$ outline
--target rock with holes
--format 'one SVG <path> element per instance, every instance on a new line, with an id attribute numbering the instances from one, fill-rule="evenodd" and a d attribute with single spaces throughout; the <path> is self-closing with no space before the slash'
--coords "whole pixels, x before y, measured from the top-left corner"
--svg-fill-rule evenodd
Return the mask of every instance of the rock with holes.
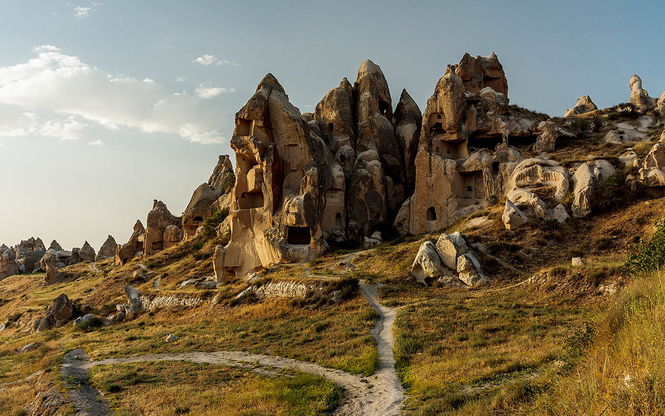
<path id="1" fill-rule="evenodd" d="M 458 274 L 459 279 L 465 283 L 469 287 L 474 287 L 485 283 L 486 279 L 481 270 L 480 263 L 472 253 L 467 253 L 460 256 L 457 261 L 457 266 L 456 270 Z"/>
<path id="2" fill-rule="evenodd" d="M 448 273 L 440 258 L 436 247 L 429 239 L 422 244 L 411 267 L 411 275 L 415 278 L 417 282 L 427 285 L 427 279 L 432 278 L 437 278 Z"/>
<path id="3" fill-rule="evenodd" d="M 99 250 L 95 259 L 95 261 L 101 261 L 109 258 L 113 258 L 115 255 L 117 247 L 118 246 L 114 238 L 110 235 L 108 235 L 107 239 L 102 245 Z"/>
<path id="4" fill-rule="evenodd" d="M 438 239 L 436 245 L 436 249 L 444 266 L 452 270 L 456 270 L 458 257 L 468 252 L 467 244 L 459 231 L 452 234 L 441 234 Z"/>

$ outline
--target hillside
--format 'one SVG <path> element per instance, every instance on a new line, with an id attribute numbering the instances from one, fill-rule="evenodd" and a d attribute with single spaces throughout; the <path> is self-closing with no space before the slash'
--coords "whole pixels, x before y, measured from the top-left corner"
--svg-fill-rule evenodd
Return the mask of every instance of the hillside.
<path id="1" fill-rule="evenodd" d="M 326 95 L 313 113 L 300 114 L 274 76 L 267 74 L 237 117 L 231 145 L 237 154 L 235 170 L 229 156 L 221 156 L 209 180 L 198 187 L 181 218 L 156 199 L 145 223 L 137 221 L 129 241 L 118 245 L 110 235 L 97 254 L 89 244 L 67 251 L 54 241 L 48 250 L 39 238 L 0 248 L 0 414 L 15 415 L 220 415 L 357 415 L 662 414 L 662 280 L 659 270 L 665 263 L 663 218 L 665 194 L 664 100 L 652 100 L 633 75 L 630 103 L 599 110 L 586 95 L 560 119 L 508 104 L 508 82 L 496 55 L 475 58 L 466 54 L 459 63 L 448 67 L 422 113 L 405 90 L 393 112 L 388 85 L 378 65 L 364 61 L 353 86 L 346 78 Z"/>

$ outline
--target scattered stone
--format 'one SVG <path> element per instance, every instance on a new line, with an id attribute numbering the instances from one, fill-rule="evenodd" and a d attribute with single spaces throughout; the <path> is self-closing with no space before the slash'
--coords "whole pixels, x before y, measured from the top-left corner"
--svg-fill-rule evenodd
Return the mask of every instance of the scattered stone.
<path id="1" fill-rule="evenodd" d="M 185 287 L 197 285 L 195 284 L 199 282 L 199 280 L 197 279 L 188 279 L 182 282 L 181 282 L 180 286 L 181 288 Z"/>
<path id="2" fill-rule="evenodd" d="M 166 342 L 173 343 L 171 342 L 175 342 L 179 339 L 173 334 L 169 334 L 166 338 Z"/>
<path id="3" fill-rule="evenodd" d="M 140 311 L 142 308 L 139 291 L 130 285 L 126 285 L 124 288 L 127 298 L 128 296 L 129 304 L 125 308 L 125 312 L 129 314 L 134 314 Z"/>
<path id="4" fill-rule="evenodd" d="M 41 344 L 36 342 L 32 342 L 24 346 L 18 350 L 18 353 L 24 353 L 32 351 L 38 349 Z"/>
<path id="5" fill-rule="evenodd" d="M 584 265 L 584 263 L 581 257 L 574 257 L 573 259 L 572 257 L 571 263 L 573 267 L 580 267 Z"/>
<path id="6" fill-rule="evenodd" d="M 415 278 L 417 282 L 427 285 L 426 278 L 437 278 L 445 273 L 445 269 L 437 250 L 436 246 L 430 241 L 426 241 L 421 245 L 411 268 L 411 275 Z"/>
<path id="7" fill-rule="evenodd" d="M 569 219 L 570 217 L 564 205 L 562 204 L 558 204 L 550 213 L 550 217 L 560 223 L 563 223 Z"/>
<path id="8" fill-rule="evenodd" d="M 478 286 L 485 282 L 485 278 L 481 271 L 480 263 L 479 262 L 472 253 L 467 253 L 460 256 L 457 261 L 457 266 L 456 270 L 459 275 L 459 279 L 463 281 L 468 287 L 473 287 Z"/>
<path id="9" fill-rule="evenodd" d="M 506 199 L 506 204 L 502 216 L 502 220 L 507 230 L 514 230 L 522 226 L 528 222 L 529 218 L 514 204 L 508 199 Z"/>
<path id="10" fill-rule="evenodd" d="M 460 232 L 456 232 L 452 234 L 441 234 L 436 243 L 436 249 L 443 264 L 443 265 L 452 270 L 456 270 L 458 257 L 468 252 L 468 249 L 465 241 Z"/>
<path id="11" fill-rule="evenodd" d="M 215 281 L 205 280 L 207 281 L 198 282 L 195 284 L 195 288 L 201 290 L 209 290 L 216 289 L 218 284 L 216 281 Z"/>

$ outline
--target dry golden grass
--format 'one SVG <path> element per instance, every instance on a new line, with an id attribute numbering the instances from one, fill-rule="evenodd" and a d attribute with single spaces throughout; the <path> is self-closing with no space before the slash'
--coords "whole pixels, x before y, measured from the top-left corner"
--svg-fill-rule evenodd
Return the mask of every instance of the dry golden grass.
<path id="1" fill-rule="evenodd" d="M 115 409 L 115 415 L 129 416 L 140 415 L 151 416 L 199 415 L 203 416 L 234 415 L 315 415 L 328 414 L 340 404 L 343 398 L 343 390 L 324 378 L 300 373 L 286 374 L 282 377 L 272 378 L 247 370 L 216 365 L 175 362 L 156 362 L 94 367 L 91 374 L 92 385 L 108 392 L 110 405 Z"/>

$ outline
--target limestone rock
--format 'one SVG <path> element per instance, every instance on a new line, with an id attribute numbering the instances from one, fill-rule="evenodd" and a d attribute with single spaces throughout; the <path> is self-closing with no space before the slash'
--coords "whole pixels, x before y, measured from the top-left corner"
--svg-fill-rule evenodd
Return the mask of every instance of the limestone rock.
<path id="1" fill-rule="evenodd" d="M 176 342 L 178 340 L 178 336 L 177 338 L 174 334 L 170 334 L 166 337 L 165 341 L 169 343 Z"/>
<path id="2" fill-rule="evenodd" d="M 574 107 L 565 111 L 564 117 L 569 117 L 578 115 L 586 113 L 592 111 L 597 110 L 597 106 L 593 103 L 588 95 L 579 97 Z"/>
<path id="3" fill-rule="evenodd" d="M 642 112 L 646 112 L 656 107 L 656 102 L 653 98 L 649 96 L 647 91 L 642 88 L 642 81 L 640 77 L 633 73 L 630 80 L 630 84 L 631 94 L 629 102 L 634 105 L 638 111 Z"/>
<path id="4" fill-rule="evenodd" d="M 438 253 L 435 245 L 430 241 L 425 241 L 421 246 L 411 267 L 411 274 L 416 280 L 417 282 L 427 285 L 426 278 L 436 278 L 446 273 L 445 268 Z"/>
<path id="5" fill-rule="evenodd" d="M 96 257 L 96 255 L 95 251 L 86 240 L 84 244 L 79 251 L 79 255 L 81 259 L 81 261 L 86 262 L 94 262 Z"/>
<path id="6" fill-rule="evenodd" d="M 226 279 L 224 267 L 226 251 L 220 244 L 215 247 L 215 253 L 213 261 L 213 266 L 215 277 L 216 282 L 221 283 L 226 283 Z"/>
<path id="7" fill-rule="evenodd" d="M 463 281 L 468 287 L 473 287 L 478 286 L 484 283 L 486 279 L 481 270 L 481 267 L 479 262 L 472 253 L 467 253 L 460 256 L 457 261 L 457 266 L 456 270 L 459 275 L 459 279 Z"/>
<path id="8" fill-rule="evenodd" d="M 572 257 L 571 263 L 573 267 L 580 267 L 584 265 L 584 263 L 581 257 L 574 257 L 573 259 Z"/>
<path id="9" fill-rule="evenodd" d="M 463 254 L 467 253 L 468 249 L 465 240 L 459 231 L 452 234 L 441 234 L 436 243 L 436 249 L 444 265 L 449 269 L 456 270 L 458 257 Z"/>
<path id="10" fill-rule="evenodd" d="M 558 204 L 550 213 L 550 217 L 560 223 L 563 223 L 569 219 L 570 217 L 564 205 L 562 204 Z"/>
<path id="11" fill-rule="evenodd" d="M 73 306 L 66 294 L 61 294 L 53 300 L 47 309 L 46 316 L 37 322 L 35 329 L 39 332 L 54 326 L 61 326 L 71 319 L 73 312 Z"/>
<path id="12" fill-rule="evenodd" d="M 33 343 L 29 343 L 24 346 L 17 351 L 19 353 L 24 353 L 32 351 L 37 349 L 42 344 L 35 342 L 31 342 Z"/>
<path id="13" fill-rule="evenodd" d="M 619 160 L 624 164 L 624 166 L 628 168 L 633 167 L 639 167 L 640 165 L 638 154 L 631 148 L 627 148 L 626 151 L 619 156 Z"/>
<path id="14" fill-rule="evenodd" d="M 124 265 L 126 262 L 143 253 L 146 232 L 144 227 L 140 220 L 137 221 L 133 229 L 133 233 L 130 237 L 128 242 L 122 245 L 118 245 L 116 249 L 115 260 L 116 265 Z"/>
<path id="15" fill-rule="evenodd" d="M 49 248 L 49 249 L 53 249 L 57 251 L 63 251 L 63 249 L 59 243 L 55 240 L 53 240 L 50 245 Z"/>
<path id="16" fill-rule="evenodd" d="M 158 252 L 165 248 L 164 235 L 166 228 L 170 225 L 174 225 L 179 227 L 181 223 L 181 219 L 172 215 L 164 203 L 155 199 L 153 205 L 153 209 L 148 213 L 145 237 L 144 250 L 144 255 L 148 256 Z"/>
<path id="17" fill-rule="evenodd" d="M 586 217 L 592 210 L 596 202 L 595 192 L 598 186 L 604 182 L 604 180 L 615 172 L 615 168 L 607 161 L 601 159 L 585 163 L 579 166 L 574 175 L 574 200 L 572 206 L 573 216 L 579 218 Z"/>
<path id="18" fill-rule="evenodd" d="M 514 230 L 522 226 L 528 222 L 529 218 L 514 204 L 508 199 L 506 199 L 506 204 L 502 216 L 502 220 L 507 230 Z"/>
<path id="19" fill-rule="evenodd" d="M 603 140 L 605 143 L 614 144 L 621 144 L 622 142 L 622 138 L 620 134 L 619 134 L 617 130 L 611 130 L 604 136 Z"/>
<path id="20" fill-rule="evenodd" d="M 107 239 L 102 245 L 99 250 L 95 259 L 95 261 L 101 261 L 110 258 L 114 257 L 118 246 L 114 238 L 110 235 L 108 235 Z"/>

